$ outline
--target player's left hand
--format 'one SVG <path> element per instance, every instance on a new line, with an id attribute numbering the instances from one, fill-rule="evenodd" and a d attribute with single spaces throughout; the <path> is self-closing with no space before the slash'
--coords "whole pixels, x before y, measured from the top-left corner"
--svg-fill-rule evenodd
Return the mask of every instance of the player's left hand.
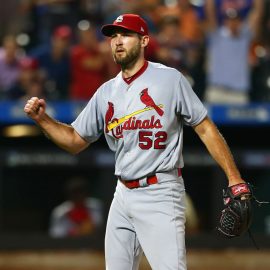
<path id="1" fill-rule="evenodd" d="M 239 236 L 246 232 L 249 228 L 251 224 L 252 220 L 252 207 L 251 200 L 253 197 L 251 186 L 247 183 L 240 183 L 235 185 L 229 186 L 224 192 L 223 196 L 225 208 L 222 210 L 217 229 L 220 234 L 228 238 Z"/>

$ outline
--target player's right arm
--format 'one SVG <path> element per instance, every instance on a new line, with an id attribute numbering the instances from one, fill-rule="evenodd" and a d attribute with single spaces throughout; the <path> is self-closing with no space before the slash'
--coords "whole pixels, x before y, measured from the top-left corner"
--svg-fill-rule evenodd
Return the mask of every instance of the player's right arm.
<path id="1" fill-rule="evenodd" d="M 24 108 L 24 111 L 30 118 L 34 120 L 37 125 L 41 128 L 48 138 L 52 140 L 56 145 L 65 150 L 73 154 L 77 154 L 89 146 L 89 143 L 80 136 L 71 125 L 68 125 L 57 121 L 49 116 L 46 112 L 46 103 L 44 99 L 40 99 L 36 97 L 32 97 L 32 98 L 28 100 Z"/>

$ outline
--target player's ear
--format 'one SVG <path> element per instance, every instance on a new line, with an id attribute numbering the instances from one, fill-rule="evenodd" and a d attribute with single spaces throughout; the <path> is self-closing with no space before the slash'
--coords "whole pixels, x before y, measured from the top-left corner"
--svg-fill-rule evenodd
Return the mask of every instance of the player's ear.
<path id="1" fill-rule="evenodd" d="M 143 36 L 142 36 L 141 42 L 143 48 L 144 46 L 144 48 L 148 46 L 149 40 L 149 36 L 147 35 Z"/>

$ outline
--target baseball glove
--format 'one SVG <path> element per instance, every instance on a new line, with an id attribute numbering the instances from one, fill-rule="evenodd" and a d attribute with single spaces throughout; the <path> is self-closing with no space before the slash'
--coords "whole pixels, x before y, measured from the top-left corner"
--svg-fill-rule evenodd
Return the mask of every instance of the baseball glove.
<path id="1" fill-rule="evenodd" d="M 240 183 L 229 187 L 223 191 L 223 197 L 225 208 L 222 210 L 217 229 L 219 233 L 227 238 L 231 238 L 239 236 L 245 233 L 249 228 L 251 224 L 252 218 L 252 205 L 251 200 L 253 197 L 251 186 L 247 183 Z"/>

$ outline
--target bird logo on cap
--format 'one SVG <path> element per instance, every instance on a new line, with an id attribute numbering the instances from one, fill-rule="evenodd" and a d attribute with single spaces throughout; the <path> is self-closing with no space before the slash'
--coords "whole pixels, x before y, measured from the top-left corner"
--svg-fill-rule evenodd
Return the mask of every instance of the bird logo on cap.
<path id="1" fill-rule="evenodd" d="M 118 18 L 117 16 L 117 19 L 114 21 L 117 22 L 119 23 L 123 21 L 123 16 L 121 14 Z"/>

